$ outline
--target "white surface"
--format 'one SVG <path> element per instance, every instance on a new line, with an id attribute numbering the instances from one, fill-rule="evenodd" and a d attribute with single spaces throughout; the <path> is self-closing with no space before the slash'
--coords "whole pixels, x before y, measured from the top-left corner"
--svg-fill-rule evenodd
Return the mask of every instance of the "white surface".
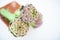
<path id="1" fill-rule="evenodd" d="M 4 23 L 0 20 L 0 40 L 60 40 L 60 0 L 16 0 L 19 4 L 26 5 L 28 3 L 29 4 L 30 3 L 34 5 L 38 11 L 42 13 L 43 17 L 43 22 L 42 26 L 38 27 L 40 28 L 30 30 L 27 35 L 23 37 L 15 38 L 8 30 L 8 29 Z M 0 0 L 0 7 L 1 7 L 9 3 L 10 2 L 14 1 L 12 0 L 5 0 L 7 1 L 3 0 Z"/>

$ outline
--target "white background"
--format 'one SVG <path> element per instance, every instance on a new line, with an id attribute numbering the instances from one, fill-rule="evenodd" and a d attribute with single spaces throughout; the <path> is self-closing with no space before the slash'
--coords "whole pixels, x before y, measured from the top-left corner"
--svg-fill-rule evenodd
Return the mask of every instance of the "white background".
<path id="1" fill-rule="evenodd" d="M 9 31 L 5 24 L 0 20 L 0 40 L 60 40 L 60 0 L 0 0 L 0 8 L 9 3 L 13 1 L 15 1 L 22 5 L 31 4 L 33 4 L 39 12 L 41 12 L 43 16 L 43 24 L 38 28 L 34 29 L 30 29 L 30 30 L 26 36 L 22 37 L 15 38 Z"/>

